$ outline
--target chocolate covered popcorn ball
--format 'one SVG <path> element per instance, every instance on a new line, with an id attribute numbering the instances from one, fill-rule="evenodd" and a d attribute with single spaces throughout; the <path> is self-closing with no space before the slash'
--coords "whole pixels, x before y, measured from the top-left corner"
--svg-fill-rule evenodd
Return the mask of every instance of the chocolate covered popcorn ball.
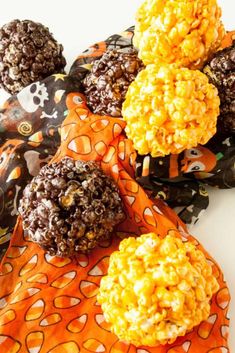
<path id="1" fill-rule="evenodd" d="M 114 226 L 123 220 L 124 216 L 121 199 L 117 187 L 112 179 L 104 174 L 101 168 L 94 162 L 75 161 L 71 158 L 65 157 L 59 162 L 44 166 L 36 177 L 25 188 L 22 199 L 20 203 L 19 212 L 23 221 L 23 228 L 31 240 L 37 243 L 47 252 L 51 255 L 57 255 L 63 257 L 71 256 L 80 251 L 86 252 L 98 245 L 102 241 L 109 239 L 113 230 Z"/>
<path id="2" fill-rule="evenodd" d="M 143 68 L 143 64 L 137 56 L 137 52 L 133 49 L 126 52 L 122 50 L 114 50 L 106 52 L 100 59 L 95 61 L 91 69 L 91 71 L 85 78 L 83 82 L 84 89 L 88 104 L 90 108 L 94 113 L 102 115 L 121 116 L 121 110 L 123 101 L 124 101 L 127 90 L 130 84 L 135 78 L 139 71 Z"/>
<path id="3" fill-rule="evenodd" d="M 111 254 L 107 276 L 102 278 L 97 301 L 101 304 L 105 319 L 110 325 L 111 331 L 117 335 L 120 340 L 139 346 L 155 346 L 173 343 L 178 336 L 183 336 L 195 326 L 210 316 L 210 300 L 219 287 L 218 283 L 212 272 L 212 268 L 202 251 L 198 250 L 195 245 L 190 242 L 184 242 L 173 233 L 162 239 L 153 233 L 146 234 L 136 238 L 128 238 L 122 241 L 119 246 L 119 250 Z"/>
<path id="4" fill-rule="evenodd" d="M 194 69 L 202 68 L 204 64 L 219 47 L 223 38 L 225 33 L 223 25 L 221 21 L 221 10 L 217 3 L 217 0 L 145 0 L 141 5 L 136 14 L 136 21 L 134 43 L 139 50 L 139 56 L 145 65 L 153 63 L 166 64 L 175 63 L 180 67 L 188 67 Z"/>
<path id="5" fill-rule="evenodd" d="M 148 66 L 138 74 L 135 80 L 129 87 L 123 107 L 122 111 L 123 117 L 127 124 L 126 131 L 128 138 L 132 140 L 135 148 L 139 154 L 144 155 L 149 153 L 154 157 L 164 156 L 171 153 L 176 154 L 201 144 L 205 144 L 215 133 L 220 101 L 216 87 L 208 82 L 207 76 L 198 70 L 192 70 L 185 68 L 178 68 L 173 65 L 160 66 L 152 64 Z"/>
<path id="6" fill-rule="evenodd" d="M 223 132 L 221 133 L 235 134 L 235 41 L 232 46 L 224 49 L 215 53 L 212 59 L 206 65 L 203 70 L 205 74 L 209 77 L 209 81 L 215 85 L 218 90 L 221 103 L 220 108 L 220 115 L 218 121 L 218 133 Z"/>
<path id="7" fill-rule="evenodd" d="M 59 73 L 64 73 L 64 68 L 66 64 L 66 61 L 62 54 L 63 50 L 63 46 L 57 42 L 49 31 L 49 29 L 41 24 L 28 20 L 16 20 L 4 25 L 0 30 L 0 83 L 2 87 L 11 94 L 17 93 L 26 86 L 36 81 L 43 79 L 52 74 Z"/>

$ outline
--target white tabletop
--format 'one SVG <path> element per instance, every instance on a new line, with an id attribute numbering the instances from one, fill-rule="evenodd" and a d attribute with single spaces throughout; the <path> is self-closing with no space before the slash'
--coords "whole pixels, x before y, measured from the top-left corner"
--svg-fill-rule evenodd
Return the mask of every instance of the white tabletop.
<path id="1" fill-rule="evenodd" d="M 68 69 L 78 53 L 79 53 L 95 42 L 104 39 L 110 35 L 117 33 L 127 28 L 134 23 L 134 15 L 137 7 L 143 0 L 71 0 L 67 1 L 49 0 L 31 1 L 33 0 L 1 0 L 0 22 L 0 26 L 9 21 L 16 18 L 23 19 L 30 19 L 40 22 L 49 27 L 55 38 L 63 44 L 65 49 L 64 53 L 68 63 Z M 190 229 L 191 233 L 196 236 L 199 240 L 220 265 L 223 270 L 229 286 L 232 297 L 230 308 L 231 325 L 230 332 L 230 346 L 231 352 L 235 352 L 235 330 L 235 220 L 235 189 L 229 190 L 220 190 L 210 189 L 210 206 L 197 224 Z M 235 23 L 233 7 L 230 0 L 219 0 L 223 10 L 223 17 L 226 29 L 235 29 Z M 0 91 L 0 105 L 7 96 L 1 89 Z"/>

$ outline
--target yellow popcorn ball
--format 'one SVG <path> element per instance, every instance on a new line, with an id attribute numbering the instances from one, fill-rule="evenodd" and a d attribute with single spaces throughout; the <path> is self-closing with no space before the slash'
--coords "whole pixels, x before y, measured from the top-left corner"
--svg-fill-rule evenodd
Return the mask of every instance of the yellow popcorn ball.
<path id="1" fill-rule="evenodd" d="M 197 249 L 195 245 L 189 242 L 184 242 L 174 235 L 167 235 L 164 239 L 160 239 L 155 233 L 149 233 L 137 238 L 127 238 L 120 243 L 119 250 L 111 254 L 108 275 L 102 278 L 97 300 L 101 305 L 106 321 L 110 323 L 111 331 L 117 335 L 120 340 L 139 346 L 155 346 L 173 343 L 178 336 L 183 336 L 188 331 L 210 316 L 210 301 L 213 294 L 217 292 L 219 286 L 216 279 L 212 274 L 212 268 L 201 251 Z"/>
<path id="2" fill-rule="evenodd" d="M 135 148 L 139 154 L 144 155 L 149 153 L 154 157 L 163 156 L 171 153 L 176 154 L 200 144 L 205 144 L 215 134 L 220 102 L 217 89 L 214 85 L 210 84 L 206 75 L 197 70 L 192 70 L 185 68 L 177 68 L 173 65 L 160 66 L 152 64 L 148 66 L 138 74 L 136 78 L 129 87 L 122 109 L 122 115 L 127 124 L 126 131 L 128 138 L 132 140 Z"/>
<path id="3" fill-rule="evenodd" d="M 194 69 L 202 68 L 204 64 L 219 47 L 225 34 L 224 26 L 221 21 L 221 10 L 216 0 L 145 0 L 137 11 L 134 41 L 134 45 L 139 49 L 139 56 L 145 65 L 153 63 L 176 63 L 180 67 L 188 67 Z"/>

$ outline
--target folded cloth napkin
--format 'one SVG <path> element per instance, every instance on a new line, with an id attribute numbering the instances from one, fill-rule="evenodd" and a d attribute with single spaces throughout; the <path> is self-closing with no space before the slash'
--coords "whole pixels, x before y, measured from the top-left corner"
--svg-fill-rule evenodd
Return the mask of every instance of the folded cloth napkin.
<path id="1" fill-rule="evenodd" d="M 10 244 L 1 264 L 0 281 L 0 351 L 6 353 L 10 352 L 19 353 L 33 352 L 48 353 L 108 352 L 115 353 L 181 353 L 185 352 L 206 353 L 229 352 L 227 341 L 229 292 L 220 269 L 214 260 L 202 247 L 195 238 L 189 235 L 183 223 L 171 209 L 160 199 L 151 200 L 143 189 L 134 179 L 135 175 L 136 152 L 124 133 L 125 122 L 121 119 L 92 114 L 87 107 L 84 96 L 75 92 L 71 97 L 75 106 L 71 108 L 61 127 L 61 143 L 52 161 L 57 161 L 67 155 L 77 160 L 94 160 L 99 164 L 105 173 L 113 178 L 118 185 L 125 209 L 126 219 L 116 228 L 112 240 L 93 250 L 89 255 L 79 254 L 73 258 L 62 258 L 50 256 L 24 236 L 21 220 L 19 217 Z M 117 249 L 121 238 L 154 231 L 162 237 L 173 231 L 185 241 L 191 241 L 204 252 L 212 267 L 219 284 L 219 290 L 212 298 L 210 318 L 184 336 L 176 340 L 174 344 L 152 348 L 147 347 L 137 348 L 119 341 L 117 337 L 111 333 L 104 319 L 101 308 L 96 301 L 96 296 L 102 276 L 106 274 L 110 254 Z"/>

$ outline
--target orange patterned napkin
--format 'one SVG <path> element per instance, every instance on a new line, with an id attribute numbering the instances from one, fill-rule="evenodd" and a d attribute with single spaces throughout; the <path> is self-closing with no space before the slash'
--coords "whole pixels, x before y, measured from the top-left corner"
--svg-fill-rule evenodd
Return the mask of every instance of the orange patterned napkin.
<path id="1" fill-rule="evenodd" d="M 73 258 L 64 259 L 50 256 L 35 244 L 24 238 L 21 221 L 19 218 L 8 250 L 1 264 L 0 283 L 0 353 L 76 353 L 80 352 L 129 353 L 228 353 L 227 336 L 229 321 L 226 316 L 229 302 L 229 293 L 220 268 L 192 236 L 188 235 L 186 228 L 172 210 L 159 200 L 150 200 L 148 196 L 133 178 L 136 153 L 123 131 L 125 125 L 124 120 L 91 114 L 81 93 L 70 94 L 71 101 L 75 102 L 75 107 L 71 109 L 61 128 L 61 145 L 53 161 L 59 160 L 64 156 L 70 156 L 78 160 L 96 160 L 107 174 L 113 177 L 120 189 L 126 213 L 126 220 L 118 226 L 111 243 L 106 243 L 95 249 L 88 255 L 80 254 Z M 184 240 L 194 242 L 206 255 L 220 286 L 218 293 L 212 299 L 211 313 L 209 319 L 183 337 L 179 338 L 174 344 L 152 348 L 137 348 L 119 341 L 115 335 L 111 334 L 102 314 L 101 307 L 95 302 L 101 277 L 107 273 L 109 256 L 118 246 L 121 237 L 132 235 L 138 235 L 152 231 L 163 237 L 172 229 L 176 229 Z"/>

